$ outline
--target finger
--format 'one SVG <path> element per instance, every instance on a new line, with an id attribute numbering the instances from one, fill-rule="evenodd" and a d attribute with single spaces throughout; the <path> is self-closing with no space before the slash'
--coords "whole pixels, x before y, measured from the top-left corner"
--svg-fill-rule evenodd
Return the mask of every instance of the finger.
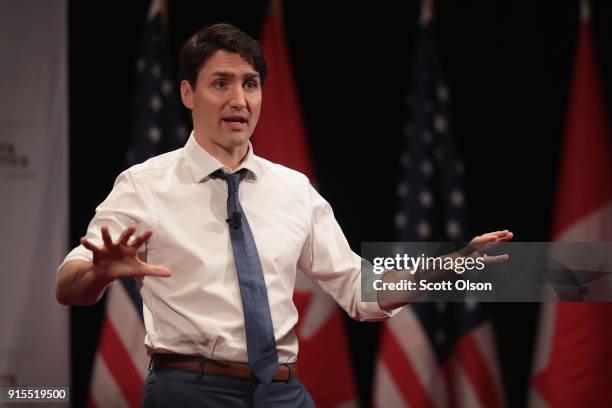
<path id="1" fill-rule="evenodd" d="M 512 239 L 513 235 L 511 232 L 510 232 L 505 235 L 500 237 L 500 236 L 497 237 L 495 241 L 492 241 L 485 244 L 484 245 L 480 251 L 481 252 L 488 252 L 493 248 L 499 245 Z"/>
<path id="2" fill-rule="evenodd" d="M 494 241 L 497 240 L 497 235 L 493 234 L 485 234 L 483 235 L 475 238 L 472 242 L 476 244 L 483 245 Z"/>
<path id="3" fill-rule="evenodd" d="M 486 233 L 480 236 L 481 237 L 488 237 L 490 240 L 490 237 L 501 238 L 503 238 L 507 236 L 510 232 L 507 230 L 500 230 L 502 231 L 497 231 Z"/>
<path id="4" fill-rule="evenodd" d="M 474 237 L 467 246 L 458 251 L 458 254 L 462 256 L 467 256 L 474 252 L 486 252 L 492 248 L 500 243 L 508 240 L 512 238 L 513 234 L 507 230 L 501 230 L 488 233 Z"/>
<path id="5" fill-rule="evenodd" d="M 499 236 L 498 239 L 500 242 L 504 242 L 509 240 L 513 238 L 513 234 L 512 232 L 508 232 L 503 236 Z"/>
<path id="6" fill-rule="evenodd" d="M 485 264 L 496 264 L 508 261 L 509 260 L 509 256 L 508 254 L 504 254 L 502 255 L 490 256 L 486 256 L 482 258 L 482 262 Z"/>
<path id="7" fill-rule="evenodd" d="M 101 228 L 102 238 L 106 248 L 110 249 L 114 246 L 110 235 L 108 226 L 104 224 Z"/>
<path id="8" fill-rule="evenodd" d="M 505 230 L 490 232 L 482 235 L 492 236 L 491 235 L 496 237 L 499 238 L 503 237 L 510 233 L 510 231 L 506 229 L 507 230 Z"/>
<path id="9" fill-rule="evenodd" d="M 468 254 L 470 253 L 469 250 L 474 251 L 482 251 L 482 248 L 487 244 L 493 242 L 497 239 L 495 235 L 490 235 L 486 234 L 484 235 L 478 236 L 474 238 L 466 248 Z"/>
<path id="10" fill-rule="evenodd" d="M 136 230 L 136 226 L 130 226 L 124 231 L 123 232 L 118 240 L 116 245 L 127 245 L 127 243 L 129 239 L 133 234 Z"/>
<path id="11" fill-rule="evenodd" d="M 101 250 L 102 249 L 98 247 L 92 243 L 84 237 L 83 236 L 80 240 L 81 244 L 87 249 L 88 249 L 93 252 L 100 252 Z"/>
<path id="12" fill-rule="evenodd" d="M 508 229 L 504 230 L 495 231 L 484 234 L 482 235 L 487 235 L 491 234 L 498 235 L 496 236 L 504 235 L 510 231 L 506 230 Z"/>
<path id="13" fill-rule="evenodd" d="M 164 277 L 168 277 L 172 276 L 172 271 L 168 268 L 160 266 L 145 264 L 146 266 L 143 270 L 142 276 L 143 275 L 149 276 Z"/>
<path id="14" fill-rule="evenodd" d="M 150 239 L 150 238 L 153 234 L 153 230 L 146 230 L 142 235 L 135 238 L 129 245 L 129 246 L 137 249 Z"/>

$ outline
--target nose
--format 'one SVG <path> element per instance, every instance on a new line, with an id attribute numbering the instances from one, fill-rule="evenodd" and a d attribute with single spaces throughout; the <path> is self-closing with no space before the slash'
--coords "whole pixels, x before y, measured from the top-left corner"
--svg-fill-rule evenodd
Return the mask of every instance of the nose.
<path id="1" fill-rule="evenodd" d="M 245 109 L 247 105 L 244 89 L 241 85 L 237 85 L 232 87 L 232 91 L 231 91 L 229 104 L 232 109 L 241 110 Z"/>

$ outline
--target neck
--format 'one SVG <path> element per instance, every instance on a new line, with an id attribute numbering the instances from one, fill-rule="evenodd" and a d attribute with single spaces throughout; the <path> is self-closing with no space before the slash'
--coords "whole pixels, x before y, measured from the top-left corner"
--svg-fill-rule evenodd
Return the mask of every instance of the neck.
<path id="1" fill-rule="evenodd" d="M 225 166 L 233 170 L 237 169 L 245 158 L 248 152 L 249 148 L 248 142 L 240 145 L 227 147 L 217 144 L 206 138 L 198 137 L 197 132 L 194 132 L 195 139 L 199 146 L 206 150 L 212 156 L 221 162 Z"/>

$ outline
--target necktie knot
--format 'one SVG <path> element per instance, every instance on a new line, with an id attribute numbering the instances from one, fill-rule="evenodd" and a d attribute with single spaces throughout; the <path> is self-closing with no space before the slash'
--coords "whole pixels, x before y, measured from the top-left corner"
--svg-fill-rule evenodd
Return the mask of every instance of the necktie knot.
<path id="1" fill-rule="evenodd" d="M 216 178 L 223 179 L 227 182 L 228 186 L 228 193 L 237 193 L 241 176 L 244 172 L 244 168 L 234 173 L 228 173 L 230 174 L 224 173 L 221 169 L 217 169 L 212 175 Z"/>

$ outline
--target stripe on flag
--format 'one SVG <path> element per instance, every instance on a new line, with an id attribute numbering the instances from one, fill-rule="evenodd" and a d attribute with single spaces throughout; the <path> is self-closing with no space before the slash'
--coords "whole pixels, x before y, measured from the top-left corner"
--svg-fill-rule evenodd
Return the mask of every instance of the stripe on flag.
<path id="1" fill-rule="evenodd" d="M 393 384 L 393 377 L 387 368 L 385 361 L 384 360 L 379 363 L 378 370 L 377 383 L 374 391 L 375 393 L 374 398 L 376 402 L 384 399 L 388 407 L 396 407 L 404 405 L 405 398 L 400 393 L 398 387 Z"/>
<path id="2" fill-rule="evenodd" d="M 130 406 L 139 406 L 143 383 L 143 374 L 138 372 L 129 354 L 123 344 L 112 321 L 106 316 L 104 322 L 102 339 L 98 347 L 98 351 L 104 361 L 104 363 L 124 397 Z"/>
<path id="3" fill-rule="evenodd" d="M 143 346 L 143 340 L 145 336 L 144 326 L 141 324 L 133 324 L 127 325 L 123 324 L 116 332 L 119 341 L 129 356 L 134 367 L 137 373 L 141 375 L 147 372 L 149 361 L 145 348 Z M 132 303 L 125 290 L 113 290 L 109 295 L 107 302 L 106 313 L 111 322 L 138 322 L 142 321 L 140 316 L 137 312 Z M 142 310 L 142 305 L 140 304 L 138 309 Z"/>
<path id="4" fill-rule="evenodd" d="M 113 408 L 111 407 L 126 408 L 129 406 L 118 386 L 115 381 L 115 379 L 108 370 L 100 354 L 99 353 L 96 357 L 93 379 L 90 398 L 88 402 L 88 407 L 93 408 Z M 95 402 L 100 400 L 100 405 Z"/>

